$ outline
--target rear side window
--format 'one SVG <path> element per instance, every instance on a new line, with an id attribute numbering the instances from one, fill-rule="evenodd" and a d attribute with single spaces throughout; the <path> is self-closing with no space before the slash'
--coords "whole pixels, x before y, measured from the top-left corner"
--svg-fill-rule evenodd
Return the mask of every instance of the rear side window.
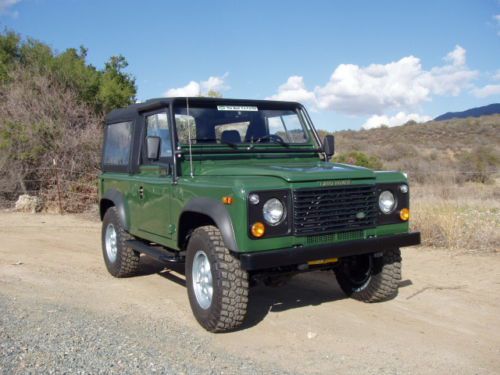
<path id="1" fill-rule="evenodd" d="M 110 124 L 106 126 L 105 144 L 103 160 L 103 163 L 109 165 L 124 166 L 128 165 L 131 146 L 132 122 L 122 122 L 120 123 Z"/>

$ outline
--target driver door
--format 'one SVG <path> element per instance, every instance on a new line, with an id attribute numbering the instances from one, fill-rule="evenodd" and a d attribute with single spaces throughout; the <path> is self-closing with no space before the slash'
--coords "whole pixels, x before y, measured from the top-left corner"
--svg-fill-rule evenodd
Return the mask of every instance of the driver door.
<path id="1" fill-rule="evenodd" d="M 159 111 L 152 112 L 144 114 L 144 124 L 145 128 L 141 158 L 140 172 L 138 176 L 139 212 L 139 217 L 138 228 L 144 238 L 151 240 L 151 241 L 161 243 L 161 239 L 170 239 L 172 236 L 171 207 L 172 186 L 173 178 L 172 174 L 173 168 L 171 133 L 171 121 L 169 118 L 169 110 L 166 108 Z M 160 156 L 158 161 L 148 160 L 146 150 L 146 136 L 156 136 L 160 137 Z"/>

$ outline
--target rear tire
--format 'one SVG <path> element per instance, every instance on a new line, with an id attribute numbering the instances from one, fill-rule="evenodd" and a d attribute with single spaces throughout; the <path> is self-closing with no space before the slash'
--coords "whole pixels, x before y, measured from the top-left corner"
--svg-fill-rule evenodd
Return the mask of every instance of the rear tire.
<path id="1" fill-rule="evenodd" d="M 347 296 L 351 297 L 358 300 L 369 303 L 386 301 L 396 297 L 398 293 L 399 283 L 401 279 L 401 254 L 399 249 L 394 249 L 385 251 L 381 255 L 367 254 L 349 257 L 344 258 L 335 271 L 336 278 L 341 288 Z"/>
<path id="2" fill-rule="evenodd" d="M 225 246 L 218 227 L 213 226 L 203 226 L 194 230 L 188 242 L 186 261 L 186 278 L 189 301 L 194 315 L 202 327 L 211 332 L 223 332 L 235 329 L 243 323 L 247 310 L 249 285 L 247 272 L 241 269 L 239 260 L 235 258 Z"/>
<path id="3" fill-rule="evenodd" d="M 125 245 L 125 241 L 134 238 L 126 232 L 122 225 L 117 211 L 115 207 L 111 207 L 105 213 L 102 224 L 102 247 L 103 255 L 106 267 L 110 274 L 117 278 L 128 277 L 135 274 L 139 266 L 140 254 L 129 247 Z"/>

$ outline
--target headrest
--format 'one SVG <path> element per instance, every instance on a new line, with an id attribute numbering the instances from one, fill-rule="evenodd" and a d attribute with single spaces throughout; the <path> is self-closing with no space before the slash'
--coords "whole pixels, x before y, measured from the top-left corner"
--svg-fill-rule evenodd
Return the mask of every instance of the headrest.
<path id="1" fill-rule="evenodd" d="M 241 143 L 241 137 L 238 131 L 236 130 L 225 130 L 227 131 L 223 131 L 221 135 L 221 141 L 223 142 L 236 143 Z"/>

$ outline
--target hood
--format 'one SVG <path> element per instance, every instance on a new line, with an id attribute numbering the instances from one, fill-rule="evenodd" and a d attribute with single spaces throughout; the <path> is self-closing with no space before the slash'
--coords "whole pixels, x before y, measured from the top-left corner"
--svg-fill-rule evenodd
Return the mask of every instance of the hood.
<path id="1" fill-rule="evenodd" d="M 211 176 L 255 176 L 278 177 L 289 182 L 314 181 L 344 179 L 364 179 L 375 178 L 375 174 L 372 170 L 356 166 L 326 162 L 316 161 L 311 162 L 289 163 L 281 163 L 278 165 L 273 165 L 269 163 L 261 163 L 243 162 L 239 165 L 226 165 L 218 163 L 210 166 L 204 166 L 198 175 Z"/>

